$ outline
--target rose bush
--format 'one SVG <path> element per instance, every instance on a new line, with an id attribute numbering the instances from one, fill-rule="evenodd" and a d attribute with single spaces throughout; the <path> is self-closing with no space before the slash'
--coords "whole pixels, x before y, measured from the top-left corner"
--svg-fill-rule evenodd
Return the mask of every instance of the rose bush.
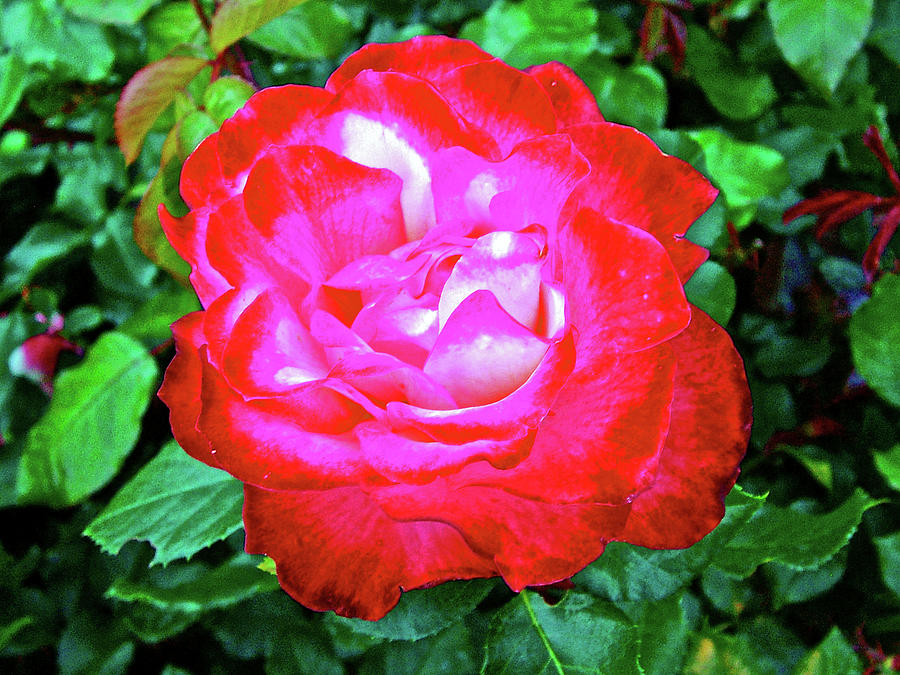
<path id="1" fill-rule="evenodd" d="M 229 472 L 245 483 L 246 550 L 272 556 L 283 588 L 306 607 L 371 619 L 383 617 L 403 591 L 457 579 L 501 575 L 512 590 L 564 580 L 597 558 L 609 541 L 623 541 L 654 548 L 687 548 L 720 521 L 748 439 L 751 406 L 742 363 L 725 331 L 686 301 L 682 286 L 708 254 L 682 236 L 717 194 L 702 176 L 633 129 L 605 122 L 585 84 L 558 62 L 515 70 L 466 41 L 426 36 L 399 45 L 370 45 L 350 56 L 321 88 L 286 86 L 261 91 L 191 154 L 182 171 L 181 191 L 190 211 L 181 219 L 161 212 L 166 236 L 192 267 L 191 280 L 204 307 L 173 325 L 177 351 L 159 394 L 170 408 L 174 436 L 190 455 Z"/>

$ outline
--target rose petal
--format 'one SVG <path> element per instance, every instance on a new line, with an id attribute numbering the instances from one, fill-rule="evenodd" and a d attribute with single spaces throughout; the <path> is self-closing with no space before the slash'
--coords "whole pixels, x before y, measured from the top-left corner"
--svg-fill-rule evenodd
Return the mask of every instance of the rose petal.
<path id="1" fill-rule="evenodd" d="M 181 447 L 193 457 L 213 466 L 219 466 L 208 440 L 197 428 L 197 421 L 201 411 L 201 386 L 203 363 L 199 352 L 204 343 L 203 328 L 204 312 L 192 312 L 172 324 L 172 330 L 175 340 L 176 354 L 166 371 L 158 396 L 170 409 L 170 421 L 174 437 Z"/>
<path id="2" fill-rule="evenodd" d="M 454 39 L 443 36 L 418 36 L 404 42 L 389 44 L 367 44 L 349 56 L 330 77 L 325 86 L 326 91 L 336 92 L 365 70 L 384 72 L 389 71 L 415 76 L 430 82 L 434 82 L 453 69 L 473 63 L 494 60 L 492 56 L 470 41 Z"/>
<path id="3" fill-rule="evenodd" d="M 247 401 L 230 389 L 223 377 L 211 366 L 204 364 L 202 377 L 201 410 L 198 422 L 199 431 L 208 438 L 218 465 L 244 482 L 275 489 L 323 489 L 356 484 L 378 478 L 364 461 L 357 442 L 349 430 L 363 418 L 349 402 L 321 383 L 301 385 L 282 397 Z"/>
<path id="4" fill-rule="evenodd" d="M 567 209 L 572 214 L 585 207 L 596 210 L 608 220 L 637 227 L 647 231 L 659 240 L 670 254 L 682 281 L 686 281 L 701 263 L 699 247 L 681 238 L 690 226 L 715 200 L 718 192 L 702 175 L 681 159 L 663 154 L 647 136 L 632 128 L 607 123 L 568 127 L 566 131 L 591 164 L 591 175 L 575 189 Z"/>
<path id="5" fill-rule="evenodd" d="M 323 112 L 319 124 L 313 129 L 318 143 L 365 166 L 388 169 L 403 180 L 401 199 L 408 240 L 420 239 L 434 224 L 434 207 L 431 189 L 431 167 L 433 154 L 444 147 L 461 146 L 483 155 L 494 156 L 499 152 L 495 142 L 481 132 L 469 126 L 427 82 L 398 73 L 364 71 L 342 88 L 333 101 Z"/>
<path id="6" fill-rule="evenodd" d="M 325 354 L 321 346 L 301 323 L 285 297 L 276 289 L 267 289 L 257 296 L 234 323 L 222 359 L 222 373 L 232 386 L 246 397 L 264 396 L 286 392 L 299 384 L 324 379 L 329 369 Z"/>
<path id="7" fill-rule="evenodd" d="M 377 422 L 364 422 L 356 427 L 354 431 L 368 463 L 382 475 L 392 481 L 421 485 L 429 483 L 439 476 L 447 476 L 459 471 L 463 466 L 484 460 L 496 469 L 508 469 L 516 465 L 530 452 L 534 439 L 534 431 L 522 429 L 522 435 L 503 440 L 476 439 L 460 444 L 447 444 L 428 439 L 420 439 L 399 435 Z"/>
<path id="8" fill-rule="evenodd" d="M 634 351 L 653 347 L 671 338 L 686 328 L 691 316 L 682 285 L 665 250 L 654 237 L 640 229 L 604 220 L 586 208 L 560 234 L 559 249 L 563 264 L 563 280 L 570 323 L 578 333 L 579 368 L 595 355 L 605 351 Z"/>
<path id="9" fill-rule="evenodd" d="M 446 389 L 420 370 L 388 354 L 370 352 L 366 353 L 347 354 L 330 372 L 329 376 L 346 383 L 382 404 L 393 400 L 405 401 L 413 405 L 434 409 L 452 409 L 457 407 L 457 403 Z"/>
<path id="10" fill-rule="evenodd" d="M 241 186 L 249 171 L 269 146 L 301 145 L 316 140 L 309 133 L 309 127 L 312 121 L 333 98 L 331 94 L 320 88 L 295 85 L 264 88 L 254 94 L 231 118 L 225 121 L 217 135 L 218 152 L 223 174 L 231 181 Z"/>
<path id="11" fill-rule="evenodd" d="M 305 606 L 318 611 L 333 610 L 340 615 L 375 620 L 384 616 L 398 601 L 402 591 L 451 580 L 494 576 L 498 572 L 490 560 L 475 553 L 455 529 L 442 523 L 430 521 L 402 523 L 392 520 L 360 490 L 351 488 L 330 490 L 325 492 L 277 492 L 246 486 L 243 517 L 247 533 L 245 545 L 247 552 L 265 554 L 275 559 L 279 582 L 290 595 Z"/>
<path id="12" fill-rule="evenodd" d="M 248 178 L 244 193 L 246 212 L 266 242 L 265 259 L 272 257 L 283 267 L 292 269 L 310 283 L 320 283 L 360 256 L 386 253 L 406 242 L 399 200 L 401 184 L 396 176 L 387 171 L 368 168 L 316 146 L 295 146 L 288 148 L 273 148 L 256 163 Z"/>
<path id="13" fill-rule="evenodd" d="M 400 402 L 392 402 L 387 405 L 387 418 L 395 430 L 416 429 L 439 441 L 454 444 L 466 443 L 473 438 L 503 440 L 522 436 L 530 429 L 535 429 L 547 413 L 560 387 L 574 366 L 575 354 L 573 335 L 569 332 L 561 341 L 551 343 L 543 359 L 525 383 L 509 395 L 495 403 L 485 405 L 446 411 L 423 409 Z"/>
<path id="14" fill-rule="evenodd" d="M 161 226 L 168 240 L 176 251 L 191 267 L 190 281 L 205 309 L 218 297 L 232 287 L 210 263 L 204 246 L 209 215 L 208 210 L 203 208 L 196 209 L 180 218 L 173 217 L 162 203 L 158 210 Z"/>
<path id="15" fill-rule="evenodd" d="M 219 134 L 212 134 L 203 140 L 185 161 L 182 168 L 179 187 L 181 195 L 188 206 L 193 209 L 205 207 L 218 203 L 237 193 L 237 189 L 233 182 L 226 180 L 222 171 L 218 148 Z"/>
<path id="16" fill-rule="evenodd" d="M 498 471 L 481 464 L 468 466 L 449 481 L 455 486 L 475 485 L 500 489 L 523 497 L 554 503 L 593 502 L 608 504 L 624 504 L 653 481 L 670 422 L 675 357 L 667 344 L 654 349 L 625 355 L 609 355 L 597 367 L 572 374 L 557 397 L 549 414 L 540 425 L 534 445 L 527 458 L 510 470 Z"/>
<path id="17" fill-rule="evenodd" d="M 468 235 L 474 226 L 482 231 L 501 230 L 519 231 L 535 222 L 550 231 L 555 231 L 561 210 L 575 187 L 590 171 L 590 167 L 566 135 L 553 135 L 529 140 L 519 144 L 507 158 L 501 161 L 489 161 L 463 148 L 452 148 L 438 154 L 434 171 L 434 189 L 437 220 L 443 232 Z"/>
<path id="18" fill-rule="evenodd" d="M 677 361 L 671 423 L 655 480 L 649 489 L 637 495 L 632 504 L 630 515 L 623 532 L 615 538 L 651 548 L 684 548 L 695 543 L 713 529 L 724 515 L 724 499 L 736 481 L 739 472 L 738 465 L 747 448 L 751 424 L 751 401 L 742 362 L 727 333 L 701 310 L 693 307 L 690 327 L 671 342 Z"/>
<path id="19" fill-rule="evenodd" d="M 447 389 L 461 406 L 480 406 L 495 402 L 514 391 L 527 380 L 547 352 L 549 343 L 514 320 L 499 304 L 496 297 L 489 291 L 479 290 L 470 295 L 458 305 L 449 317 L 423 367 L 424 372 Z"/>
<path id="20" fill-rule="evenodd" d="M 558 128 L 582 124 L 603 122 L 604 118 L 598 108 L 594 95 L 579 77 L 569 67 L 557 62 L 551 62 L 546 64 L 531 66 L 525 71 L 540 83 L 549 96 L 558 120 Z"/>
<path id="21" fill-rule="evenodd" d="M 449 317 L 464 300 L 478 290 L 490 291 L 503 309 L 520 323 L 529 328 L 535 327 L 540 305 L 541 269 L 541 250 L 530 236 L 509 232 L 493 232 L 479 238 L 467 252 L 456 262 L 443 288 L 438 307 L 441 329 L 445 326 Z"/>
<path id="22" fill-rule="evenodd" d="M 438 337 L 438 313 L 436 307 L 438 299 L 430 293 L 425 293 L 418 297 L 412 297 L 405 289 L 393 295 L 389 290 L 380 298 L 364 307 L 357 316 L 351 328 L 375 350 L 389 354 L 418 368 L 423 366 Z"/>
<path id="23" fill-rule="evenodd" d="M 628 506 L 610 506 L 590 504 L 555 505 L 524 499 L 493 488 L 470 487 L 450 489 L 446 481 L 440 478 L 425 486 L 391 486 L 374 489 L 371 495 L 391 518 L 415 522 L 423 519 L 444 521 L 456 528 L 474 550 L 484 557 L 493 559 L 500 573 L 512 590 L 519 591 L 527 586 L 553 583 L 572 576 L 598 557 L 603 551 L 607 542 L 614 539 L 628 515 Z"/>
<path id="24" fill-rule="evenodd" d="M 527 74 L 496 59 L 459 67 L 446 72 L 433 81 L 438 90 L 465 119 L 486 132 L 499 144 L 501 155 L 506 157 L 517 144 L 528 139 L 554 133 L 556 129 L 556 116 L 548 95 L 540 84 Z"/>

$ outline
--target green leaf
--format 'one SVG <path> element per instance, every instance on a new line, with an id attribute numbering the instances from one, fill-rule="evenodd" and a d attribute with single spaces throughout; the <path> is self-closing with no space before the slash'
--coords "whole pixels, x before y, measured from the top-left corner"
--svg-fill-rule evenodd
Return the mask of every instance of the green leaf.
<path id="1" fill-rule="evenodd" d="M 15 636 L 18 633 L 34 623 L 34 618 L 30 616 L 23 616 L 7 624 L 0 627 L 0 652 L 4 649 Z"/>
<path id="2" fill-rule="evenodd" d="M 518 599 L 509 603 L 494 616 L 487 638 L 486 654 L 481 673 L 487 674 L 512 672 L 565 674 L 572 673 L 613 673 L 624 675 L 641 672 L 638 662 L 639 634 L 637 627 L 615 605 L 572 590 L 556 605 L 549 607 L 537 593 L 526 590 L 519 594 Z"/>
<path id="3" fill-rule="evenodd" d="M 98 82 L 109 75 L 114 61 L 115 55 L 107 33 L 102 27 L 67 14 L 56 3 L 38 0 L 20 0 L 5 5 L 0 23 L 0 41 L 19 55 L 27 66 L 36 67 L 50 73 L 60 80 L 78 80 L 86 82 Z"/>
<path id="4" fill-rule="evenodd" d="M 809 569 L 822 565 L 844 547 L 859 526 L 864 512 L 882 502 L 871 498 L 858 488 L 852 496 L 838 508 L 828 513 L 807 513 L 794 508 L 784 508 L 767 504 L 756 512 L 744 528 L 717 553 L 712 562 L 726 572 L 739 577 L 748 577 L 762 563 L 775 561 L 795 569 Z"/>
<path id="5" fill-rule="evenodd" d="M 236 111 L 242 107 L 255 91 L 252 85 L 240 78 L 231 76 L 217 78 L 208 86 L 203 95 L 203 107 L 205 111 L 214 121 L 217 128 L 227 119 L 234 115 Z"/>
<path id="6" fill-rule="evenodd" d="M 398 605 L 381 620 L 374 622 L 329 615 L 328 621 L 346 628 L 359 635 L 394 640 L 416 640 L 436 633 L 470 613 L 484 598 L 496 584 L 495 580 L 476 579 L 468 581 L 459 581 L 442 584 L 434 588 L 409 591 L 403 594 Z"/>
<path id="7" fill-rule="evenodd" d="M 790 182 L 784 157 L 778 152 L 764 145 L 739 141 L 716 129 L 706 129 L 692 132 L 690 136 L 699 143 L 703 150 L 709 177 L 722 192 L 729 211 L 729 217 L 738 229 L 742 229 L 752 220 L 760 201 L 767 196 L 777 196 Z"/>
<path id="8" fill-rule="evenodd" d="M 854 673 L 861 672 L 862 665 L 858 656 L 841 632 L 839 628 L 835 626 L 821 643 L 810 651 L 791 672 L 791 675 L 830 675 L 838 673 Z"/>
<path id="9" fill-rule="evenodd" d="M 736 58 L 723 43 L 715 39 L 699 26 L 692 24 L 688 26 L 685 66 L 714 107 L 727 117 L 737 120 L 747 120 L 759 117 L 775 102 L 777 95 L 773 83 L 768 75 L 738 63 Z"/>
<path id="10" fill-rule="evenodd" d="M 231 45 L 292 8 L 307 0 L 225 0 L 218 7 L 211 21 L 210 36 L 210 44 L 214 52 L 218 54 Z"/>
<path id="11" fill-rule="evenodd" d="M 187 286 L 191 267 L 179 256 L 166 237 L 159 218 L 158 209 L 161 204 L 170 205 L 181 200 L 178 190 L 178 185 L 181 167 L 180 162 L 171 159 L 153 177 L 136 210 L 133 223 L 133 238 L 146 257 L 177 280 Z"/>
<path id="12" fill-rule="evenodd" d="M 766 563 L 763 568 L 772 586 L 772 608 L 776 611 L 787 605 L 807 601 L 827 591 L 839 582 L 844 573 L 846 565 L 845 549 L 820 566 L 805 570 L 800 570 L 775 562 Z"/>
<path id="13" fill-rule="evenodd" d="M 873 454 L 873 459 L 878 470 L 893 490 L 900 491 L 900 444 L 896 444 L 891 449 L 886 452 Z"/>
<path id="14" fill-rule="evenodd" d="M 808 376 L 820 371 L 828 362 L 832 353 L 832 345 L 825 336 L 812 339 L 808 339 L 790 335 L 776 335 L 773 339 L 761 347 L 754 358 L 754 363 L 765 376 L 772 378 L 787 376 Z"/>
<path id="15" fill-rule="evenodd" d="M 871 31 L 868 36 L 867 42 L 877 47 L 890 59 L 896 64 L 900 65 L 900 5 L 893 0 L 876 0 Z"/>
<path id="16" fill-rule="evenodd" d="M 848 63 L 860 49 L 872 23 L 873 0 L 772 0 L 767 4 L 768 14 L 775 33 L 775 40 L 785 59 L 807 82 L 824 94 L 833 94 L 843 76 Z"/>
<path id="17" fill-rule="evenodd" d="M 58 662 L 59 672 L 64 675 L 113 675 L 117 673 L 127 672 L 133 657 L 135 647 L 124 628 L 110 617 L 98 614 L 92 614 L 85 610 L 80 610 L 71 617 L 59 639 L 58 650 Z"/>
<path id="18" fill-rule="evenodd" d="M 155 346 L 171 338 L 171 324 L 186 314 L 200 309 L 199 301 L 193 291 L 183 287 L 174 285 L 171 289 L 158 293 L 141 305 L 132 316 L 118 327 L 119 331 Z"/>
<path id="19" fill-rule="evenodd" d="M 27 71 L 25 63 L 14 51 L 0 56 L 0 128 L 15 111 L 28 83 Z"/>
<path id="20" fill-rule="evenodd" d="M 113 146 L 79 143 L 62 153 L 57 153 L 54 162 L 62 178 L 56 193 L 54 206 L 57 211 L 69 218 L 77 219 L 91 229 L 96 229 L 96 225 L 106 217 L 109 210 L 108 197 L 110 190 L 122 191 L 126 181 L 125 171 L 119 154 Z"/>
<path id="21" fill-rule="evenodd" d="M 146 465 L 115 495 L 110 503 L 86 528 L 84 534 L 90 537 L 108 553 L 116 555 L 128 540 L 147 540 L 156 549 L 152 564 L 165 564 L 180 558 L 189 558 L 198 551 L 240 529 L 243 498 L 242 484 L 225 472 L 208 466 L 190 457 L 172 440 L 162 448 L 157 456 Z"/>
<path id="22" fill-rule="evenodd" d="M 41 222 L 32 226 L 25 235 L 6 255 L 3 266 L 2 283 L 0 287 L 0 301 L 20 293 L 33 277 L 49 264 L 88 242 L 88 238 L 85 232 L 72 230 L 56 222 Z"/>
<path id="23" fill-rule="evenodd" d="M 381 645 L 367 652 L 359 670 L 359 675 L 380 675 L 387 673 L 394 675 L 455 675 L 461 673 L 478 673 L 481 655 L 476 651 L 470 631 L 463 622 L 451 625 L 435 635 L 413 641 L 393 642 Z"/>
<path id="24" fill-rule="evenodd" d="M 189 44 L 195 44 L 206 41 L 206 35 L 199 17 L 189 1 L 168 2 L 153 9 L 142 23 L 147 35 L 147 62 L 154 62 L 170 55 L 174 48 L 180 45 Z"/>
<path id="25" fill-rule="evenodd" d="M 618 542 L 610 543 L 599 559 L 573 578 L 576 585 L 615 602 L 642 600 L 660 600 L 674 593 L 706 568 L 710 561 L 725 544 L 745 527 L 746 523 L 764 502 L 764 498 L 749 495 L 736 486 L 726 499 L 726 513 L 721 523 L 709 534 L 699 542 L 684 550 L 653 550 Z"/>
<path id="26" fill-rule="evenodd" d="M 871 298 L 858 308 L 851 318 L 848 332 L 854 365 L 872 389 L 891 404 L 900 407 L 900 324 L 897 320 L 897 309 L 900 305 L 900 276 L 888 274 L 873 285 Z"/>
<path id="27" fill-rule="evenodd" d="M 28 434 L 18 476 L 18 489 L 21 501 L 43 503 L 56 508 L 77 504 L 109 482 L 116 474 L 137 440 L 143 416 L 157 383 L 158 370 L 155 362 L 141 345 L 122 333 L 110 332 L 101 336 L 89 350 L 83 362 L 62 372 L 56 380 L 54 395 L 47 411 Z"/>
<path id="28" fill-rule="evenodd" d="M 148 289 L 157 272 L 156 267 L 142 254 L 133 237 L 133 225 L 131 215 L 126 210 L 117 210 L 105 220 L 103 228 L 94 234 L 92 241 L 94 248 L 90 258 L 91 267 L 101 284 L 132 299 L 139 299 L 148 293 Z"/>
<path id="29" fill-rule="evenodd" d="M 257 569 L 258 559 L 245 554 L 240 554 L 216 568 L 210 569 L 198 563 L 148 571 L 147 578 L 139 581 L 117 579 L 106 592 L 106 596 L 128 602 L 147 603 L 161 610 L 198 613 L 212 609 L 228 607 L 254 595 L 275 590 L 280 586 L 275 578 Z"/>
<path id="30" fill-rule="evenodd" d="M 882 575 L 885 585 L 900 599 L 900 531 L 893 534 L 874 538 L 873 541 L 877 549 L 881 565 Z"/>
<path id="31" fill-rule="evenodd" d="M 121 24 L 129 25 L 138 22 L 147 12 L 152 7 L 160 2 L 160 0 L 63 0 L 63 6 L 74 15 L 98 23 Z"/>
<path id="32" fill-rule="evenodd" d="M 588 85 L 596 97 L 598 105 L 606 120 L 636 127 L 643 130 L 660 128 L 665 120 L 668 102 L 665 81 L 661 74 L 649 64 L 638 63 L 623 67 L 610 60 L 594 57 L 578 67 L 578 73 Z"/>
<path id="33" fill-rule="evenodd" d="M 207 64 L 205 59 L 189 56 L 172 56 L 152 63 L 138 71 L 125 86 L 116 107 L 115 116 L 115 126 L 118 142 L 127 164 L 133 163 L 140 152 L 145 136 L 161 113 L 174 101 L 176 97 Z"/>
<path id="34" fill-rule="evenodd" d="M 551 3 L 540 0 L 526 0 L 520 3 L 513 3 L 506 0 L 496 0 L 484 15 L 465 24 L 460 32 L 459 37 L 472 40 L 488 52 L 514 66 L 520 68 L 555 60 L 571 65 L 578 63 L 598 47 L 598 39 L 595 29 L 598 23 L 598 11 L 583 0 L 559 0 Z"/>
<path id="35" fill-rule="evenodd" d="M 294 58 L 306 60 L 337 57 L 343 51 L 354 32 L 354 27 L 349 15 L 341 6 L 327 0 L 310 0 L 267 23 L 248 36 L 248 40 L 262 47 Z"/>
<path id="36" fill-rule="evenodd" d="M 691 628 L 691 603 L 697 602 L 685 593 L 678 593 L 660 601 L 640 603 L 641 615 L 638 623 L 640 631 L 640 650 L 639 659 L 642 675 L 668 675 L 679 671 L 686 655 Z"/>
<path id="37" fill-rule="evenodd" d="M 720 325 L 725 326 L 733 313 L 736 303 L 737 291 L 734 279 L 726 269 L 714 261 L 705 261 L 685 285 L 685 292 L 688 300 L 711 316 Z"/>
<path id="38" fill-rule="evenodd" d="M 180 159 L 185 160 L 205 138 L 218 130 L 218 126 L 209 114 L 201 110 L 195 110 L 187 114 L 179 120 L 176 127 L 177 131 L 178 152 Z"/>

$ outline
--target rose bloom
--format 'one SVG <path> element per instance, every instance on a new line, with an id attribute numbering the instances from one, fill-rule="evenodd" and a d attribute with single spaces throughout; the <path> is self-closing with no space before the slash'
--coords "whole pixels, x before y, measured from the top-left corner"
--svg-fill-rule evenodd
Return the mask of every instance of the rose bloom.
<path id="1" fill-rule="evenodd" d="M 559 62 L 517 71 L 466 41 L 424 36 L 401 44 L 366 46 L 346 59 L 323 87 L 285 86 L 262 90 L 190 155 L 183 168 L 180 191 L 191 212 L 179 219 L 161 212 L 167 238 L 192 267 L 191 280 L 204 308 L 173 324 L 177 351 L 159 395 L 170 408 L 174 436 L 189 454 L 245 483 L 246 551 L 273 557 L 281 587 L 306 607 L 369 619 L 379 619 L 396 604 L 402 592 L 455 579 L 501 576 L 513 591 L 567 579 L 598 557 L 610 540 L 655 548 L 687 548 L 720 522 L 748 440 L 751 404 L 741 361 L 725 331 L 685 299 L 683 284 L 708 255 L 682 235 L 717 195 L 703 176 L 634 129 L 605 122 L 585 84 Z"/>

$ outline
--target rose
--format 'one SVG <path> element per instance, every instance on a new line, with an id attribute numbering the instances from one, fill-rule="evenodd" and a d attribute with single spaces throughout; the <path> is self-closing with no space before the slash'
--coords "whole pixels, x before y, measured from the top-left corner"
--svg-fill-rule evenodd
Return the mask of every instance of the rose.
<path id="1" fill-rule="evenodd" d="M 261 91 L 188 157 L 180 185 L 190 212 L 181 219 L 161 213 L 167 237 L 192 267 L 191 281 L 204 307 L 173 325 L 177 351 L 159 394 L 170 408 L 174 436 L 189 454 L 244 481 L 246 550 L 273 557 L 282 587 L 305 606 L 373 620 L 385 615 L 404 591 L 454 579 L 501 576 L 513 590 L 564 580 L 597 558 L 610 540 L 657 548 L 687 548 L 718 524 L 745 449 L 750 421 L 749 396 L 741 362 L 724 330 L 684 299 L 683 284 L 708 254 L 681 236 L 717 194 L 704 178 L 633 129 L 604 122 L 587 87 L 567 68 L 554 62 L 519 72 L 467 42 L 429 36 L 394 45 L 369 45 L 349 57 L 322 89 L 290 85 Z"/>

